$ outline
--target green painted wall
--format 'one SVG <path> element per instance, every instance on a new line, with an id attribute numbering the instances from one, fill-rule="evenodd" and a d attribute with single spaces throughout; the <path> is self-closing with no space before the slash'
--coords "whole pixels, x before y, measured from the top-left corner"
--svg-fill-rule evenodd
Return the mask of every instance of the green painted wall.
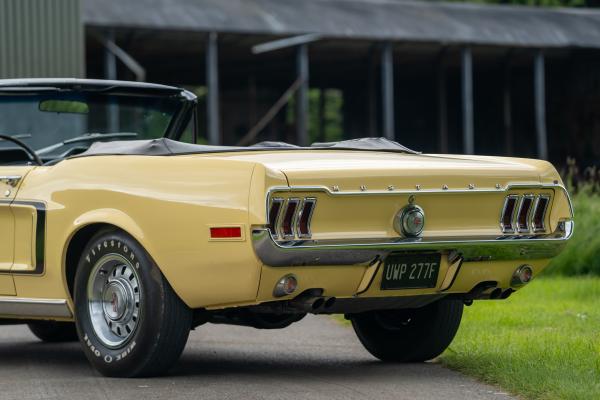
<path id="1" fill-rule="evenodd" d="M 48 77 L 85 77 L 84 58 L 84 46 L 83 27 L 80 15 L 80 0 L 0 0 L 0 79 L 9 78 Z"/>

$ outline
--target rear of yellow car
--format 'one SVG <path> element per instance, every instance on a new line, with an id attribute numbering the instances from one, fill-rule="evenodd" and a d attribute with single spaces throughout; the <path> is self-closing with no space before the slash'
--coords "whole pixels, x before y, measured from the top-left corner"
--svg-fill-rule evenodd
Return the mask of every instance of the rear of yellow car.
<path id="1" fill-rule="evenodd" d="M 291 152 L 233 156 L 260 163 L 254 173 L 251 200 L 251 235 L 255 252 L 263 264 L 257 301 L 264 310 L 276 312 L 342 313 L 352 320 L 356 332 L 367 349 L 381 360 L 418 361 L 435 357 L 449 345 L 459 325 L 463 305 L 479 299 L 505 299 L 529 282 L 545 268 L 551 258 L 560 252 L 571 235 L 573 226 L 570 200 L 554 168 L 544 161 L 483 157 L 448 157 L 376 152 Z"/>

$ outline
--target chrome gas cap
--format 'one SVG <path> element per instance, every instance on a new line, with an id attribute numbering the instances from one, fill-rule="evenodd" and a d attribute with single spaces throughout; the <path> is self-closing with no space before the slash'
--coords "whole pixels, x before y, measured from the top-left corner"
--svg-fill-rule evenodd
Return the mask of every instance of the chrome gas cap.
<path id="1" fill-rule="evenodd" d="M 425 220 L 425 215 L 423 209 L 416 205 L 411 204 L 405 207 L 397 213 L 394 219 L 394 227 L 397 232 L 407 237 L 415 237 L 420 236 L 424 228 Z"/>

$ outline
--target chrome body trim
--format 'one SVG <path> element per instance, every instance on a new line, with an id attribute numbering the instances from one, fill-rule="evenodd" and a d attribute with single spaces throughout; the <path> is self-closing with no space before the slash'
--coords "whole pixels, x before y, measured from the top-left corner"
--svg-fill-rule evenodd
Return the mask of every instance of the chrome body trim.
<path id="1" fill-rule="evenodd" d="M 267 228 L 255 228 L 252 232 L 252 240 L 255 251 L 260 260 L 266 265 L 274 267 L 294 266 L 341 265 L 367 264 L 377 259 L 386 257 L 389 253 L 401 251 L 453 251 L 462 256 L 465 262 L 476 261 L 542 259 L 550 258 L 560 253 L 572 235 L 574 223 L 566 220 L 564 231 L 560 230 L 550 234 L 521 236 L 513 235 L 473 237 L 439 238 L 420 237 L 416 238 L 345 240 L 299 240 L 283 242 L 276 242 Z"/>
<path id="2" fill-rule="evenodd" d="M 525 189 L 532 188 L 549 189 L 556 188 L 567 192 L 563 185 L 550 183 L 546 184 L 537 182 L 530 182 L 528 183 L 511 183 L 504 187 L 484 188 L 476 188 L 472 189 L 464 188 L 449 188 L 445 190 L 440 188 L 435 188 L 427 189 L 418 184 L 419 189 L 397 189 L 390 191 L 386 189 L 378 190 L 356 191 L 349 191 L 335 190 L 331 189 L 327 186 L 319 185 L 297 186 L 276 186 L 269 188 L 268 193 L 279 192 L 317 191 L 326 192 L 331 196 L 375 195 L 380 195 L 417 194 L 439 194 L 462 193 L 495 193 L 504 192 L 515 189 Z"/>
<path id="3" fill-rule="evenodd" d="M 70 318 L 73 316 L 66 300 L 62 299 L 49 299 L 23 298 L 8 296 L 0 296 L 0 316 L 5 317 L 34 317 L 57 318 Z"/>
<path id="4" fill-rule="evenodd" d="M 353 191 L 340 191 L 337 185 L 332 189 L 326 186 L 319 185 L 311 186 L 275 186 L 270 188 L 267 192 L 267 208 L 270 202 L 273 192 L 324 192 L 329 195 L 334 196 L 361 196 L 382 195 L 393 196 L 409 194 L 462 194 L 468 193 L 472 194 L 479 193 L 499 193 L 522 189 L 553 189 L 562 191 L 567 198 L 570 209 L 571 216 L 573 216 L 573 208 L 570 196 L 568 192 L 564 186 L 558 183 L 547 183 L 531 182 L 529 183 L 510 183 L 503 187 L 500 184 L 493 188 L 480 188 L 468 189 L 464 188 L 454 189 L 450 188 L 446 190 L 438 189 L 425 189 L 420 185 L 416 185 L 416 189 L 397 189 L 393 191 L 383 190 Z"/>
<path id="5" fill-rule="evenodd" d="M 8 185 L 12 187 L 16 187 L 21 180 L 22 176 L 15 175 L 12 175 L 8 176 L 0 176 L 0 183 L 3 183 Z"/>

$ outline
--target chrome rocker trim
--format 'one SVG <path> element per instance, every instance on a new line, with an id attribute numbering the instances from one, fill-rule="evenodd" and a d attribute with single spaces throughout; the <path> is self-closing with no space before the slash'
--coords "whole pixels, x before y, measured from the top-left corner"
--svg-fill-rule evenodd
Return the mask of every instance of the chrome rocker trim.
<path id="1" fill-rule="evenodd" d="M 544 259 L 553 257 L 560 253 L 573 233 L 573 221 L 564 221 L 564 229 L 550 234 L 514 235 L 479 237 L 437 238 L 402 238 L 384 241 L 380 239 L 368 239 L 352 242 L 340 240 L 301 240 L 276 242 L 267 228 L 254 228 L 252 234 L 253 247 L 259 259 L 266 265 L 274 267 L 293 266 L 342 265 L 366 264 L 382 258 L 393 252 L 404 251 L 456 251 L 463 257 L 465 262 L 474 261 Z"/>
<path id="2" fill-rule="evenodd" d="M 5 317 L 22 317 L 71 318 L 72 314 L 67 304 L 67 301 L 63 299 L 49 299 L 23 298 L 7 296 L 0 296 L 0 316 Z"/>

